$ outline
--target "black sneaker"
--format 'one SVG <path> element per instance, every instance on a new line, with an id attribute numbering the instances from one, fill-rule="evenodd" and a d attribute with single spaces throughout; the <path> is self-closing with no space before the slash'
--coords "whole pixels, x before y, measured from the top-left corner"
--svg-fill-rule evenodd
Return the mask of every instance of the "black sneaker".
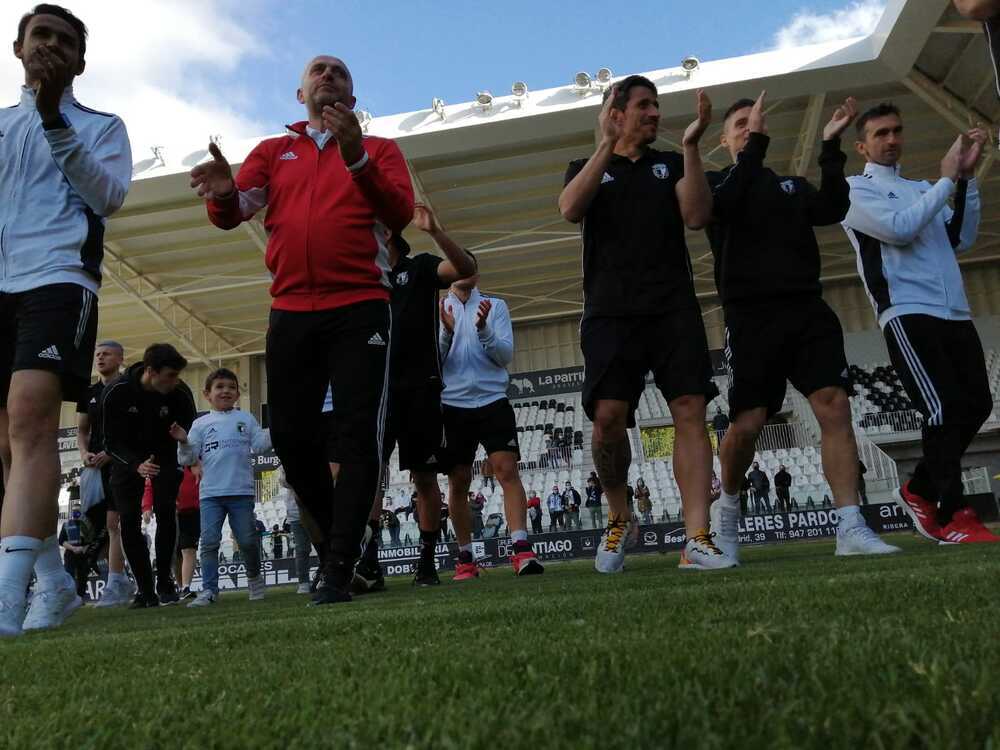
<path id="1" fill-rule="evenodd" d="M 311 602 L 315 605 L 322 605 L 353 601 L 349 590 L 353 579 L 353 566 L 327 557 L 327 561 L 323 564 L 320 577 L 315 594 Z"/>
<path id="2" fill-rule="evenodd" d="M 183 601 L 192 600 L 198 596 L 195 592 L 191 591 L 189 587 L 185 587 L 180 593 L 180 600 Z"/>
<path id="3" fill-rule="evenodd" d="M 157 593 L 159 598 L 159 602 L 161 606 L 168 606 L 176 604 L 180 601 L 180 597 L 173 582 L 169 582 L 158 587 Z"/>
<path id="4" fill-rule="evenodd" d="M 129 608 L 134 610 L 146 608 L 156 608 L 160 606 L 160 600 L 154 593 L 147 596 L 137 592 L 133 601 Z"/>
<path id="5" fill-rule="evenodd" d="M 351 602 L 353 599 L 350 592 L 333 586 L 324 586 L 318 590 L 312 601 L 312 605 L 317 606 L 331 604 Z"/>
<path id="6" fill-rule="evenodd" d="M 384 575 L 380 565 L 376 564 L 373 566 L 369 563 L 362 561 L 356 566 L 351 586 L 351 592 L 355 594 L 361 594 L 385 591 L 385 586 Z"/>
<path id="7" fill-rule="evenodd" d="M 427 558 L 421 556 L 415 567 L 415 573 L 413 581 L 413 585 L 423 587 L 440 585 L 440 579 L 438 575 L 433 557 Z"/>

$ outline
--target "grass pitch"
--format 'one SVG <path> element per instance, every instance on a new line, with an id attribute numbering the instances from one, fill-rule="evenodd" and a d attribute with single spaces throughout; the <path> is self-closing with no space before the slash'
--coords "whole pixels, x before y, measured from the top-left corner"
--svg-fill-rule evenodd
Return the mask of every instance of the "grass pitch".
<path id="1" fill-rule="evenodd" d="M 270 589 L 266 601 L 250 604 L 243 593 L 230 593 L 208 611 L 173 607 L 150 611 L 81 609 L 62 629 L 0 643 L 0 748 L 380 748 L 803 748 L 1000 748 L 1000 545 L 938 547 L 903 534 L 894 537 L 905 553 L 883 558 L 834 558 L 832 542 L 791 544 L 744 550 L 744 566 L 732 572 L 698 573 L 677 570 L 677 555 L 633 555 L 623 576 L 598 576 L 587 561 L 549 565 L 544 576 L 516 581 L 509 569 L 484 571 L 482 580 L 414 591 L 408 579 L 390 580 L 388 592 L 359 598 L 352 604 L 310 609 L 290 587 Z"/>

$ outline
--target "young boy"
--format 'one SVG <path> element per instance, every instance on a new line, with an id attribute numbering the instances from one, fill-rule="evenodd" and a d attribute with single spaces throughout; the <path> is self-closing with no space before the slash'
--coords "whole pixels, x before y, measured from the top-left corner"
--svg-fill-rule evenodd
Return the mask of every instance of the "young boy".
<path id="1" fill-rule="evenodd" d="M 251 452 L 262 452 L 271 448 L 269 432 L 260 428 L 253 415 L 234 408 L 240 394 L 236 373 L 221 367 L 209 375 L 206 381 L 204 394 L 212 410 L 194 421 L 189 434 L 175 423 L 169 432 L 178 443 L 178 460 L 183 465 L 190 466 L 200 460 L 202 465 L 200 488 L 202 590 L 188 607 L 204 607 L 213 604 L 219 596 L 218 579 L 218 556 L 223 523 L 227 515 L 235 537 L 245 557 L 251 602 L 264 598 L 264 586 L 254 525 L 254 494 L 252 469 L 249 459 Z"/>

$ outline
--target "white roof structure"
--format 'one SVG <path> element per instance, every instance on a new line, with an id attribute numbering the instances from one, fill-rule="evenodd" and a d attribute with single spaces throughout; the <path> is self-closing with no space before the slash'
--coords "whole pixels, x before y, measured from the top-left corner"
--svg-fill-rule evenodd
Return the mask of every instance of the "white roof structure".
<path id="1" fill-rule="evenodd" d="M 483 289 L 506 298 L 516 323 L 579 315 L 582 306 L 580 244 L 578 228 L 561 220 L 556 205 L 568 161 L 591 154 L 602 91 L 597 84 L 581 92 L 570 82 L 564 87 L 528 92 L 527 97 L 495 96 L 488 107 L 474 102 L 444 105 L 443 116 L 431 109 L 376 118 L 367 123 L 367 133 L 396 139 L 408 160 L 419 197 L 434 208 L 447 231 L 479 257 Z M 854 94 L 863 108 L 889 98 L 903 109 L 907 133 L 905 169 L 908 176 L 935 178 L 938 162 L 958 131 L 975 122 L 987 125 L 994 135 L 1000 110 L 980 26 L 959 19 L 948 0 L 891 0 L 877 29 L 867 37 L 702 63 L 689 77 L 679 66 L 643 72 L 658 85 L 662 116 L 659 148 L 672 148 L 695 113 L 695 90 L 705 88 L 721 112 L 732 100 L 768 89 L 769 163 L 776 169 L 815 177 L 820 131 L 838 102 Z M 196 360 L 215 361 L 263 352 L 269 304 L 268 275 L 262 260 L 267 238 L 259 219 L 227 233 L 210 226 L 202 203 L 188 187 L 190 168 L 208 155 L 203 146 L 193 143 L 191 154 L 163 154 L 136 163 L 132 189 L 124 208 L 108 222 L 104 287 L 101 303 L 101 336 L 115 338 L 134 350 L 155 340 L 169 340 Z M 820 231 L 825 283 L 856 277 L 853 252 L 838 226 Z M 712 258 L 702 233 L 691 233 L 688 239 L 699 296 L 707 310 L 715 304 Z M 998 204 L 987 185 L 981 240 L 962 263 L 994 262 L 998 257 Z M 725 166 L 729 157 L 718 145 L 718 122 L 704 137 L 702 152 L 708 167 Z M 238 165 L 257 141 L 221 144 L 230 161 Z M 405 234 L 416 252 L 434 249 L 423 233 L 409 228 Z M 979 171 L 987 180 L 996 152 L 994 145 Z M 860 171 L 860 158 L 853 157 L 848 169 Z"/>

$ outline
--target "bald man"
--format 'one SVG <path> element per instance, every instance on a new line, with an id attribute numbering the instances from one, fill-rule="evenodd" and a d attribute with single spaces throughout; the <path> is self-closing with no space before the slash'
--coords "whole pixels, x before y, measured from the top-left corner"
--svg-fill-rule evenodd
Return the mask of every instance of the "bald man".
<path id="1" fill-rule="evenodd" d="M 267 388 L 273 446 L 285 469 L 288 483 L 316 522 L 327 533 L 322 552 L 322 577 L 315 604 L 350 602 L 349 589 L 371 505 L 377 489 L 388 395 L 388 356 L 391 334 L 389 249 L 385 237 L 400 233 L 413 218 L 414 198 L 408 171 L 399 147 L 391 140 L 363 135 L 354 111 L 353 79 L 347 65 L 337 57 L 319 56 L 307 63 L 296 95 L 308 118 L 289 126 L 286 135 L 261 142 L 245 159 L 236 178 L 216 144 L 209 145 L 212 160 L 193 168 L 191 184 L 207 202 L 210 221 L 222 229 L 234 229 L 268 205 L 264 225 L 268 235 L 265 263 L 272 276 L 272 304 L 266 348 Z M 340 469 L 335 489 L 328 465 L 320 416 L 324 395 L 331 382 L 338 399 L 337 433 L 331 437 Z"/>

